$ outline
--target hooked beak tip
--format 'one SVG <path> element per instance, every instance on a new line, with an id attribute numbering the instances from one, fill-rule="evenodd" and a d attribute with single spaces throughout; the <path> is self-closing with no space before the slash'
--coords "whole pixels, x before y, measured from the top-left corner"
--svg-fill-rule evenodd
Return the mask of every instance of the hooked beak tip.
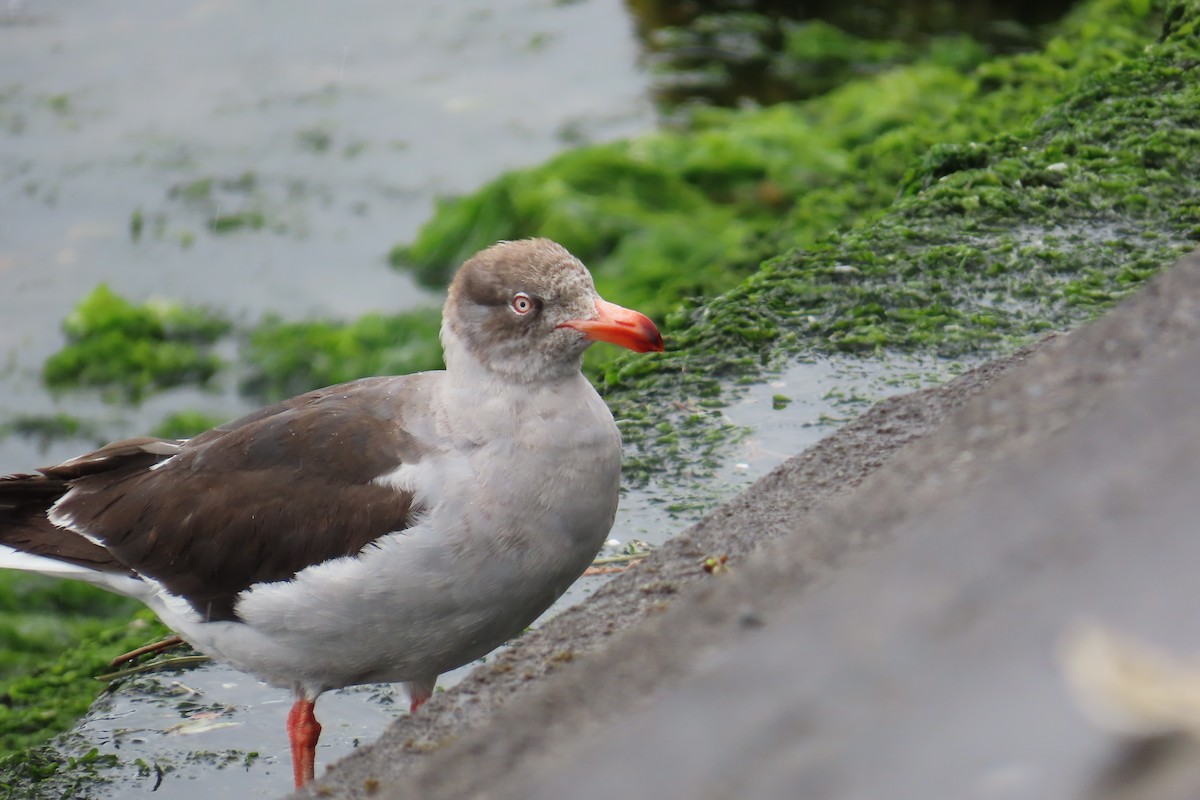
<path id="1" fill-rule="evenodd" d="M 640 353 L 647 352 L 661 352 L 665 349 L 662 336 L 652 321 L 641 313 L 598 298 L 595 302 L 597 314 L 595 318 L 584 320 L 572 320 L 562 323 L 559 327 L 570 327 L 582 332 L 590 339 L 597 341 L 605 341 Z"/>

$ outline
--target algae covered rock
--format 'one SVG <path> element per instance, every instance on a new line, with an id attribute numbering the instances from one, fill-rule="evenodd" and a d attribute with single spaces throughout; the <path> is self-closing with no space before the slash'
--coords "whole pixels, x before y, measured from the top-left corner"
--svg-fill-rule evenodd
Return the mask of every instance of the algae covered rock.
<path id="1" fill-rule="evenodd" d="M 1176 2 L 1166 6 L 1161 30 L 1151 8 L 1141 24 L 1162 34 L 1136 41 L 1128 24 L 1105 27 L 1105 14 L 1134 9 L 1133 4 L 1085 4 L 1041 55 L 1002 60 L 979 67 L 971 90 L 974 106 L 951 120 L 987 120 L 992 130 L 927 148 L 896 187 L 897 201 L 869 219 L 783 252 L 733 289 L 668 319 L 666 357 L 654 361 L 625 357 L 605 369 L 609 399 L 647 471 L 662 469 L 680 450 L 679 435 L 703 442 L 718 422 L 705 413 L 684 413 L 670 426 L 644 410 L 647 392 L 674 398 L 705 398 L 721 392 L 720 379 L 753 373 L 788 353 L 836 350 L 873 353 L 886 349 L 918 350 L 950 356 L 1010 347 L 1045 329 L 1062 328 L 1095 315 L 1200 242 L 1200 117 L 1200 82 L 1192 80 L 1200 55 L 1200 3 Z M 785 225 L 775 240 L 783 244 L 797 233 Z M 1005 108 L 1013 109 L 1011 125 L 1003 126 Z"/>
<path id="2" fill-rule="evenodd" d="M 393 248 L 392 261 L 431 285 L 441 285 L 463 257 L 493 241 L 538 235 L 558 239 L 590 265 L 602 290 L 648 310 L 661 321 L 692 298 L 716 296 L 759 268 L 766 259 L 801 246 L 829 250 L 840 232 L 867 226 L 917 186 L 942 157 L 945 166 L 965 157 L 981 166 L 996 142 L 1026 142 L 1035 123 L 1084 80 L 1103 80 L 1107 70 L 1130 59 L 1135 63 L 1161 26 L 1161 14 L 1150 4 L 1095 0 L 1081 6 L 1059 24 L 1058 33 L 1042 51 L 994 58 L 964 72 L 961 61 L 932 58 L 850 82 L 811 100 L 755 109 L 708 109 L 694 112 L 685 128 L 572 151 L 534 168 L 507 173 L 470 196 L 441 200 L 434 217 L 411 243 Z M 891 343 L 870 331 L 879 315 L 867 307 L 841 319 L 837 330 L 813 333 L 813 346 L 826 347 L 825 334 L 840 333 L 838 347 Z M 813 302 L 824 304 L 829 293 L 800 286 L 794 305 L 807 310 Z M 974 310 L 956 310 L 954 298 L 932 298 L 951 317 L 971 322 Z M 844 305 L 863 306 L 861 294 L 851 289 Z M 911 300 L 930 300 L 929 290 L 918 290 Z M 997 202 L 997 192 L 985 192 L 980 202 Z M 994 327 L 989 316 L 982 315 L 980 331 Z M 854 272 L 837 272 L 842 285 Z M 738 325 L 743 332 L 760 326 Z"/>

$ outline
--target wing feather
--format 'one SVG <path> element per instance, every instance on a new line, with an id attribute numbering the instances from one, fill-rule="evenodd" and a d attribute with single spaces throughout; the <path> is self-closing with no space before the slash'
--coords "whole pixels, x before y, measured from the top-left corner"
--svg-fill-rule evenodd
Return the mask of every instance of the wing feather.
<path id="1" fill-rule="evenodd" d="M 306 567 L 338 557 L 355 555 L 381 536 L 410 527 L 419 511 L 410 492 L 373 482 L 377 477 L 426 456 L 426 450 L 398 422 L 395 403 L 381 402 L 381 392 L 390 400 L 403 387 L 401 378 L 367 380 L 302 395 L 171 446 L 140 439 L 114 445 L 42 472 L 68 482 L 69 489 L 55 505 L 51 517 L 102 545 L 117 561 L 185 599 L 208 620 L 236 620 L 236 596 L 253 584 L 288 579 Z"/>

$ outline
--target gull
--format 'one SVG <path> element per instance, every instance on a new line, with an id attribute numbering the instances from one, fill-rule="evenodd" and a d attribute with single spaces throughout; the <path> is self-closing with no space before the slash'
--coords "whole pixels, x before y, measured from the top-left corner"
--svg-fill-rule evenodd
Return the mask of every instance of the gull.
<path id="1" fill-rule="evenodd" d="M 612 414 L 581 371 L 583 351 L 599 340 L 640 352 L 663 351 L 662 336 L 646 316 L 601 299 L 585 266 L 563 247 L 544 238 L 498 243 L 465 261 L 450 284 L 441 330 L 446 369 L 401 376 L 371 377 L 298 395 L 183 441 L 144 437 L 120 441 L 57 465 L 0 478 L 0 566 L 77 579 L 141 600 L 196 649 L 294 694 L 287 724 L 296 787 L 313 781 L 320 729 L 313 707 L 323 691 L 375 682 L 404 682 L 414 711 L 431 696 L 438 675 L 479 658 L 526 628 L 586 569 L 608 536 L 618 504 L 621 442 Z"/>

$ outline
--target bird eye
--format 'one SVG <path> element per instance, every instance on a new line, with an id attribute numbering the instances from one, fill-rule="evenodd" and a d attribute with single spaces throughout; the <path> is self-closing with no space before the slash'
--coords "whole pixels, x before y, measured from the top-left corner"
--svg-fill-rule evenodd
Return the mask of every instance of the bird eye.
<path id="1" fill-rule="evenodd" d="M 523 292 L 519 292 L 514 295 L 510 305 L 513 311 L 519 315 L 526 315 L 535 309 L 535 301 L 527 294 Z"/>

